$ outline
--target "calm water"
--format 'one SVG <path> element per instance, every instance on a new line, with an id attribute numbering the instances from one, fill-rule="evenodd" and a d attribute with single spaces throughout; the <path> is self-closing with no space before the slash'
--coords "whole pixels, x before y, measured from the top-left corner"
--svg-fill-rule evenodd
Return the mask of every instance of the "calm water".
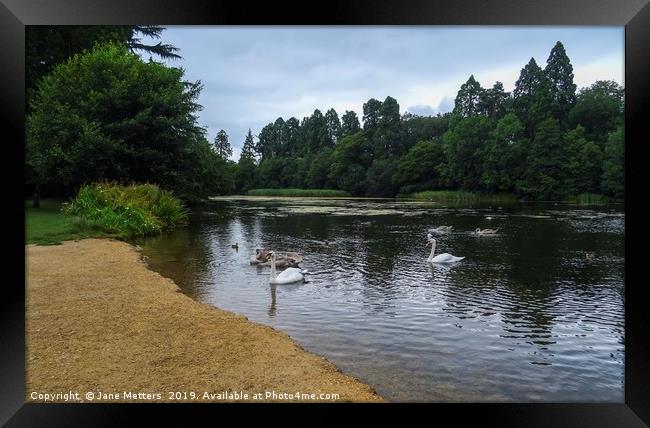
<path id="1" fill-rule="evenodd" d="M 341 369 L 372 386 L 389 401 L 485 401 L 624 402 L 624 245 L 625 221 L 622 206 L 583 207 L 567 205 L 445 207 L 435 204 L 401 203 L 391 201 L 293 200 L 289 201 L 220 201 L 194 214 L 188 227 L 173 233 L 139 242 L 151 268 L 172 279 L 193 299 L 246 315 L 249 319 L 272 326 L 289 334 L 308 350 L 326 357 Z M 269 286 L 269 268 L 250 266 L 249 259 L 257 247 L 299 252 L 306 257 L 301 267 L 310 271 L 307 284 Z M 429 265 L 426 261 L 431 248 L 424 245 L 427 229 L 440 225 L 454 225 L 453 234 L 438 237 L 437 253 L 446 252 L 467 258 L 451 267 Z M 500 227 L 497 237 L 477 237 L 471 232 L 477 227 Z M 230 247 L 238 242 L 239 251 Z"/>

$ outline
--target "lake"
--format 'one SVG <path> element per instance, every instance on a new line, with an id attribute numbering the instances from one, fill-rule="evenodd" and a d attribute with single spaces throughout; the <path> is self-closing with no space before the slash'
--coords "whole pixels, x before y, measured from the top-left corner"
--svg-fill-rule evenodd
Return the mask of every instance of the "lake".
<path id="1" fill-rule="evenodd" d="M 176 282 L 188 296 L 286 332 L 307 350 L 327 358 L 345 372 L 372 386 L 379 394 L 390 401 L 463 402 L 469 401 L 548 402 L 624 402 L 624 253 L 625 219 L 622 205 L 585 206 L 561 204 L 452 205 L 384 200 L 249 199 L 241 200 L 224 198 L 194 212 L 187 227 L 156 237 L 138 240 L 151 268 Z M 269 285 L 270 268 L 251 265 L 249 261 L 257 247 L 281 251 L 297 251 L 305 257 L 301 267 L 309 271 L 306 284 Z M 441 225 L 453 225 L 453 233 L 437 236 L 436 254 L 446 252 L 467 258 L 451 266 L 427 264 L 426 230 Z M 500 228 L 496 236 L 475 236 L 475 228 Z"/>

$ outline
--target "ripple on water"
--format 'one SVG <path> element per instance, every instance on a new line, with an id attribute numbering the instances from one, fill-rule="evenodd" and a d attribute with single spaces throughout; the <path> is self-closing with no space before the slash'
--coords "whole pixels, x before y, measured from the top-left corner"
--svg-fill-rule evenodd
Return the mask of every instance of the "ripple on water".
<path id="1" fill-rule="evenodd" d="M 185 293 L 196 299 L 232 311 L 287 332 L 309 350 L 325 356 L 342 369 L 368 383 L 390 401 L 623 401 L 624 347 L 624 215 L 615 211 L 529 207 L 441 208 L 435 204 L 406 204 L 399 202 L 266 202 L 262 205 L 247 201 L 223 203 L 196 217 L 187 229 L 140 242 L 152 268 L 175 280 Z M 311 272 L 308 283 L 292 286 L 269 286 L 269 269 L 250 265 L 247 258 L 259 247 L 296 251 L 306 256 L 302 267 Z M 437 250 L 467 257 L 451 267 L 425 263 L 431 247 L 423 245 L 427 229 L 443 224 L 454 226 L 454 233 L 439 236 Z M 500 227 L 497 237 L 477 237 L 473 232 L 476 227 Z M 229 247 L 233 242 L 239 242 L 239 252 Z"/>

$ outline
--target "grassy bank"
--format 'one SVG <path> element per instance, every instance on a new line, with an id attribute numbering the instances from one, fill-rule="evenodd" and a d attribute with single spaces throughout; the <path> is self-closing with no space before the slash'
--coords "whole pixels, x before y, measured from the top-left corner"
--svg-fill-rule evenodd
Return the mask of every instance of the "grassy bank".
<path id="1" fill-rule="evenodd" d="M 287 188 L 282 189 L 252 189 L 247 192 L 247 195 L 252 196 L 269 196 L 292 197 L 347 197 L 351 195 L 348 192 L 340 190 L 326 189 L 309 189 Z"/>
<path id="2" fill-rule="evenodd" d="M 42 201 L 41 208 L 35 209 L 26 204 L 26 243 L 31 244 L 57 244 L 66 240 L 94 237 L 110 237 L 122 239 L 138 236 L 156 234 L 187 222 L 188 214 L 180 201 L 167 192 L 153 185 L 134 185 L 124 186 L 111 183 L 102 183 L 83 186 L 76 197 L 69 203 L 50 200 Z"/>
<path id="3" fill-rule="evenodd" d="M 472 202 L 482 202 L 505 203 L 513 203 L 517 202 L 516 196 L 509 194 L 505 194 L 483 195 L 478 193 L 462 191 L 424 191 L 411 194 L 399 194 L 396 199 L 409 200 L 434 201 Z"/>
<path id="4" fill-rule="evenodd" d="M 585 193 L 576 195 L 566 198 L 565 202 L 577 204 L 582 205 L 599 205 L 611 203 L 616 202 L 622 202 L 609 197 L 597 194 Z"/>
<path id="5" fill-rule="evenodd" d="M 31 200 L 25 202 L 25 212 L 26 244 L 52 245 L 61 243 L 62 241 L 95 237 L 110 237 L 111 235 L 103 231 L 91 227 L 84 222 L 77 218 L 67 215 L 62 212 L 62 201 L 58 200 L 41 200 L 41 208 L 35 209 L 31 207 Z"/>

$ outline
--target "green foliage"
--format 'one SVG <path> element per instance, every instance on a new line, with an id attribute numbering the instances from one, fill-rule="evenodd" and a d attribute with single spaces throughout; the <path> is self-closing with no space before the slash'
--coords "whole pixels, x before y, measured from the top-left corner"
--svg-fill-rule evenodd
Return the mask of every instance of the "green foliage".
<path id="1" fill-rule="evenodd" d="M 444 135 L 443 140 L 445 154 L 449 164 L 448 176 L 451 185 L 460 187 L 462 189 L 480 189 L 481 178 L 483 174 L 483 162 L 485 143 L 489 138 L 494 122 L 485 116 L 470 116 L 465 118 L 459 118 Z"/>
<path id="2" fill-rule="evenodd" d="M 361 130 L 359 120 L 357 114 L 353 111 L 346 111 L 342 118 L 341 117 L 342 122 L 341 127 L 341 138 L 346 136 L 351 135 Z"/>
<path id="3" fill-rule="evenodd" d="M 533 57 L 528 64 L 522 69 L 519 77 L 515 84 L 513 95 L 513 109 L 525 126 L 526 133 L 527 137 L 534 138 L 534 132 L 540 122 L 551 116 L 551 107 L 552 101 L 551 82 L 544 72 L 537 64 Z"/>
<path id="4" fill-rule="evenodd" d="M 568 120 L 569 112 L 576 103 L 576 85 L 573 80 L 574 76 L 572 66 L 562 43 L 558 41 L 552 50 L 547 60 L 547 64 L 544 71 L 550 82 L 551 102 L 551 108 L 553 116 L 564 126 Z"/>
<path id="5" fill-rule="evenodd" d="M 61 202 L 53 200 L 42 200 L 40 208 L 36 209 L 31 207 L 30 203 L 26 202 L 25 213 L 26 244 L 48 245 L 59 244 L 63 241 L 95 237 L 114 237 L 113 235 L 91 227 L 84 222 L 77 218 L 64 214 L 61 209 Z"/>
<path id="6" fill-rule="evenodd" d="M 480 111 L 484 114 L 493 119 L 498 119 L 504 116 L 510 108 L 510 94 L 504 91 L 503 84 L 497 81 L 492 87 L 483 91 L 480 102 Z"/>
<path id="7" fill-rule="evenodd" d="M 481 186 L 488 192 L 513 192 L 517 183 L 522 177 L 526 168 L 526 156 L 527 142 L 524 138 L 524 126 L 514 113 L 508 113 L 497 122 L 496 127 L 485 143 L 483 172 L 481 178 Z"/>
<path id="8" fill-rule="evenodd" d="M 257 171 L 257 181 L 258 185 L 270 188 L 278 188 L 289 187 L 296 163 L 294 158 L 289 159 L 281 157 L 273 157 L 262 160 Z"/>
<path id="9" fill-rule="evenodd" d="M 268 196 L 291 197 L 346 197 L 351 195 L 348 192 L 330 189 L 308 189 L 286 188 L 284 189 L 253 189 L 246 192 L 250 196 Z"/>
<path id="10" fill-rule="evenodd" d="M 363 130 L 367 132 L 368 136 L 371 138 L 373 137 L 377 127 L 380 117 L 380 113 L 382 102 L 372 98 L 363 104 Z"/>
<path id="11" fill-rule="evenodd" d="M 332 154 L 333 150 L 329 149 L 325 149 L 312 158 L 311 160 L 309 169 L 305 179 L 305 184 L 311 188 L 325 188 L 333 186 L 332 182 L 329 177 L 329 173 L 332 162 Z"/>
<path id="12" fill-rule="evenodd" d="M 364 130 L 357 133 L 343 138 L 337 145 L 332 155 L 332 161 L 329 174 L 329 180 L 334 183 L 340 189 L 345 190 L 356 196 L 364 195 L 366 190 L 366 172 L 372 161 L 372 148 L 366 138 Z"/>
<path id="13" fill-rule="evenodd" d="M 229 139 L 228 135 L 225 130 L 221 129 L 217 134 L 214 141 L 214 148 L 216 152 L 222 159 L 227 160 L 232 154 L 232 149 L 230 144 L 228 140 Z"/>
<path id="14" fill-rule="evenodd" d="M 281 118 L 267 125 L 260 134 L 261 163 L 257 169 L 256 185 L 262 187 L 290 187 L 337 188 L 358 196 L 391 196 L 395 194 L 418 194 L 425 191 L 453 191 L 458 189 L 485 197 L 485 193 L 515 195 L 529 199 L 562 200 L 570 195 L 606 193 L 623 197 L 623 135 L 612 133 L 623 124 L 623 89 L 614 82 L 598 82 L 576 94 L 572 64 L 561 42 L 557 42 L 550 52 L 543 70 L 533 57 L 522 69 L 512 94 L 505 91 L 501 81 L 485 88 L 472 76 L 458 89 L 453 113 L 427 117 L 406 113 L 401 116 L 399 102 L 390 96 L 381 101 L 372 97 L 363 104 L 363 127 L 354 111 L 346 111 L 340 119 L 333 108 L 324 115 L 318 110 L 292 127 Z"/>
<path id="15" fill-rule="evenodd" d="M 308 156 L 292 158 L 285 168 L 287 168 L 286 174 L 288 174 L 288 186 L 295 188 L 300 188 L 306 186 L 307 178 L 312 162 L 313 155 L 306 155 Z"/>
<path id="16" fill-rule="evenodd" d="M 145 62 L 122 45 L 108 44 L 75 56 L 54 68 L 41 82 L 35 97 L 31 114 L 27 118 L 27 139 L 26 162 L 33 174 L 31 180 L 39 185 L 68 186 L 76 187 L 82 184 L 100 180 L 129 180 L 139 182 L 151 181 L 171 190 L 188 201 L 232 190 L 231 178 L 226 177 L 224 160 L 214 153 L 204 136 L 205 132 L 196 122 L 196 113 L 202 108 L 196 103 L 201 87 L 200 83 L 183 81 L 183 70 L 152 62 Z"/>
<path id="17" fill-rule="evenodd" d="M 524 194 L 538 200 L 561 200 L 567 193 L 567 182 L 568 172 L 565 161 L 567 154 L 561 138 L 559 123 L 556 119 L 549 118 L 541 122 L 538 126 L 527 159 L 527 167 L 524 178 L 520 184 L 520 191 Z"/>
<path id="18" fill-rule="evenodd" d="M 451 113 L 447 113 L 443 115 L 429 116 L 420 116 L 409 113 L 405 113 L 402 117 L 402 133 L 404 140 L 404 145 L 406 150 L 410 149 L 413 145 L 419 142 L 440 138 L 449 129 Z"/>
<path id="19" fill-rule="evenodd" d="M 455 99 L 455 106 L 453 112 L 456 115 L 462 117 L 468 117 L 480 114 L 481 112 L 481 103 L 485 96 L 485 91 L 481 86 L 479 82 L 475 80 L 474 76 L 472 74 L 467 81 L 460 88 Z"/>
<path id="20" fill-rule="evenodd" d="M 370 167 L 367 171 L 366 178 L 366 196 L 389 197 L 394 196 L 397 192 L 398 188 L 394 183 L 392 179 L 397 170 L 397 160 L 389 158 L 382 159 L 375 159 Z"/>
<path id="21" fill-rule="evenodd" d="M 329 133 L 327 121 L 325 117 L 317 108 L 310 117 L 303 119 L 303 122 L 301 126 L 301 132 L 303 139 L 304 149 L 300 152 L 305 153 L 316 153 L 323 148 L 332 147 L 334 143 L 329 137 Z"/>
<path id="22" fill-rule="evenodd" d="M 235 175 L 235 191 L 240 194 L 245 193 L 254 186 L 256 179 L 256 166 L 254 160 L 246 157 L 242 154 L 238 163 Z"/>
<path id="23" fill-rule="evenodd" d="M 605 145 L 603 171 L 601 188 L 604 193 L 618 198 L 623 198 L 625 191 L 625 135 L 624 130 L 622 127 L 611 133 Z"/>
<path id="24" fill-rule="evenodd" d="M 402 139 L 401 119 L 399 109 L 399 105 L 395 99 L 389 96 L 383 102 L 380 109 L 376 132 L 374 136 L 374 142 L 375 158 L 379 158 L 389 156 L 400 156 L 405 152 Z"/>
<path id="25" fill-rule="evenodd" d="M 113 42 L 124 46 L 131 50 L 154 54 L 163 58 L 181 58 L 177 53 L 178 49 L 171 45 L 160 43 L 153 45 L 143 43 L 140 36 L 145 36 L 156 39 L 160 38 L 164 28 L 159 26 L 151 25 L 119 25 L 104 26 L 100 25 L 84 26 L 45 26 L 31 25 L 25 27 L 25 62 L 27 102 L 27 110 L 31 111 L 31 100 L 41 78 L 47 74 L 57 65 L 77 54 L 90 49 L 97 44 Z"/>
<path id="26" fill-rule="evenodd" d="M 586 138 L 597 143 L 602 147 L 607 139 L 610 132 L 614 131 L 618 127 L 623 125 L 624 89 L 614 81 L 598 81 L 588 87 L 581 89 L 578 94 L 576 103 L 569 114 L 569 121 L 573 127 L 580 125 L 585 128 Z"/>
<path id="27" fill-rule="evenodd" d="M 395 173 L 393 177 L 394 184 L 400 187 L 400 193 L 412 193 L 419 190 L 440 188 L 445 186 L 443 177 L 445 157 L 442 145 L 442 140 L 436 140 L 419 142 L 410 149 L 407 154 L 400 159 Z"/>
<path id="28" fill-rule="evenodd" d="M 133 50 L 174 58 L 176 49 L 166 44 L 143 46 L 139 35 L 159 37 L 163 28 L 154 26 L 46 28 L 27 33 L 29 61 L 48 60 L 28 65 L 28 75 L 44 74 L 31 98 L 26 133 L 26 182 L 39 189 L 74 189 L 96 181 L 153 182 L 189 203 L 216 194 L 245 193 L 254 188 L 275 189 L 331 188 L 358 196 L 383 196 L 458 189 L 472 193 L 513 193 L 527 198 L 561 200 L 572 195 L 603 193 L 622 198 L 624 190 L 623 88 L 613 82 L 600 81 L 576 94 L 572 65 L 560 41 L 554 46 L 542 71 L 533 57 L 522 70 L 511 95 L 498 82 L 484 90 L 472 75 L 458 90 L 453 113 L 427 117 L 401 113 L 398 101 L 388 95 L 383 102 L 373 98 L 363 104 L 363 127 L 354 111 L 347 111 L 340 117 L 332 107 L 324 114 L 318 109 L 300 121 L 294 117 L 285 120 L 281 117 L 261 128 L 256 143 L 251 129 L 247 132 L 238 163 L 228 160 L 233 152 L 224 129 L 218 133 L 213 146 L 206 138 L 206 130 L 197 124 L 201 83 L 183 81 L 183 70 L 141 60 Z M 101 209 L 93 214 L 112 227 L 125 221 L 135 234 L 157 228 L 156 221 L 142 213 Z M 51 49 L 47 46 L 45 34 L 52 39 Z M 111 42 L 91 48 L 95 42 Z"/>
<path id="29" fill-rule="evenodd" d="M 327 130 L 328 145 L 334 145 L 338 140 L 341 136 L 342 131 L 341 128 L 341 122 L 336 111 L 332 108 L 326 112 L 325 118 Z"/>
<path id="30" fill-rule="evenodd" d="M 250 127 L 245 138 L 244 144 L 243 144 L 240 157 L 245 158 L 254 162 L 256 157 L 256 152 L 255 145 L 252 133 Z"/>
<path id="31" fill-rule="evenodd" d="M 584 128 L 579 125 L 574 129 L 567 132 L 564 137 L 564 147 L 568 151 L 567 168 L 570 172 L 571 178 L 568 191 L 573 194 L 580 194 L 597 191 L 599 187 L 602 175 L 603 155 L 599 146 L 585 138 Z"/>
<path id="32" fill-rule="evenodd" d="M 155 234 L 186 223 L 188 214 L 180 201 L 169 193 L 151 184 L 125 186 L 114 183 L 99 183 L 82 186 L 78 194 L 64 209 L 65 214 L 79 218 L 92 227 L 122 237 L 126 237 Z"/>

